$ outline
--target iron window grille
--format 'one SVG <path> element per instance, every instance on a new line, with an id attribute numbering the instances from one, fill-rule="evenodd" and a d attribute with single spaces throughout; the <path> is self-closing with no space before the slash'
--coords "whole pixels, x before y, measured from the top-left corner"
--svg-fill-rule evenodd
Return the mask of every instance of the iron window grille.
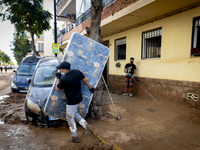
<path id="1" fill-rule="evenodd" d="M 64 0 L 57 0 L 56 6 L 56 10 L 60 7 L 63 1 Z"/>
<path id="2" fill-rule="evenodd" d="M 115 40 L 115 61 L 120 60 L 125 60 L 126 58 L 126 37 L 118 39 Z"/>
<path id="3" fill-rule="evenodd" d="M 161 46 L 162 32 L 162 28 L 157 28 L 159 29 L 150 30 L 152 31 L 143 32 L 142 35 L 142 59 L 149 58 L 160 58 L 161 56 Z"/>
<path id="4" fill-rule="evenodd" d="M 192 39 L 191 52 L 191 56 L 200 56 L 200 17 L 197 17 L 193 19 L 193 26 Z"/>

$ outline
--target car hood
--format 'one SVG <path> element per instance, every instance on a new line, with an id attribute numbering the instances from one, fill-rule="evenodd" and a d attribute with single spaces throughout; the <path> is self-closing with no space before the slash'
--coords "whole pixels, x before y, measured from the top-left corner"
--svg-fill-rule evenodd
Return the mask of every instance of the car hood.
<path id="1" fill-rule="evenodd" d="M 28 78 L 32 78 L 32 76 L 25 76 L 19 75 L 15 75 L 13 79 L 14 84 L 19 87 L 29 87 L 29 85 L 26 80 Z"/>
<path id="2" fill-rule="evenodd" d="M 38 104 L 44 109 L 47 99 L 50 93 L 52 87 L 32 87 L 31 85 L 30 89 L 28 94 L 29 94 L 29 98 L 31 101 L 37 104 Z M 29 93 L 30 93 L 31 90 L 31 94 L 30 95 Z"/>

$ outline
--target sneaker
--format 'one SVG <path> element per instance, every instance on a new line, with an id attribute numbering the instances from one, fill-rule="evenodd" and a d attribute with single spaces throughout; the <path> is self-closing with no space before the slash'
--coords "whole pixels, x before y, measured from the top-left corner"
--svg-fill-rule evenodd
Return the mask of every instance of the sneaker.
<path id="1" fill-rule="evenodd" d="M 130 97 L 134 96 L 132 95 L 134 94 L 129 94 Z"/>
<path id="2" fill-rule="evenodd" d="M 74 143 L 79 143 L 80 141 L 78 137 L 71 137 L 73 138 L 69 138 L 68 141 Z"/>
<path id="3" fill-rule="evenodd" d="M 87 124 L 86 127 L 87 130 L 90 130 L 91 126 L 92 125 Z"/>
<path id="4" fill-rule="evenodd" d="M 123 96 L 128 96 L 128 93 L 124 93 Z"/>

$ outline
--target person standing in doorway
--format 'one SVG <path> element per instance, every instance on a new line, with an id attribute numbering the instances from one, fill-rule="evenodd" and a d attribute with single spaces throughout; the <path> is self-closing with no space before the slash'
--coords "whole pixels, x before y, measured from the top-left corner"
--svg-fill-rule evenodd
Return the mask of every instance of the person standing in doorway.
<path id="1" fill-rule="evenodd" d="M 93 88 L 92 87 L 90 83 L 80 70 L 71 70 L 70 67 L 70 63 L 66 62 L 63 62 L 58 66 L 57 67 L 58 70 L 59 68 L 61 73 L 56 73 L 56 78 L 57 76 L 56 90 L 59 91 L 62 89 L 64 89 L 66 97 L 67 97 L 66 114 L 67 121 L 69 125 L 69 128 L 72 134 L 72 138 L 69 139 L 70 142 L 77 143 L 79 142 L 75 120 L 84 128 L 87 130 L 90 129 L 90 125 L 86 122 L 86 120 L 81 117 L 78 112 L 78 107 L 81 101 L 82 101 L 81 84 L 81 80 L 87 85 L 90 91 L 90 92 L 94 93 L 95 89 Z M 65 76 L 63 77 L 60 79 L 61 74 Z"/>
<path id="2" fill-rule="evenodd" d="M 1 65 L 0 69 L 2 74 L 3 67 Z"/>
<path id="3" fill-rule="evenodd" d="M 130 59 L 130 62 L 125 65 L 124 72 L 126 73 L 125 80 L 125 91 L 123 95 L 125 96 L 129 96 L 128 95 L 132 97 L 133 95 L 133 80 L 134 76 L 136 73 L 136 65 L 134 63 L 134 59 L 132 56 Z"/>

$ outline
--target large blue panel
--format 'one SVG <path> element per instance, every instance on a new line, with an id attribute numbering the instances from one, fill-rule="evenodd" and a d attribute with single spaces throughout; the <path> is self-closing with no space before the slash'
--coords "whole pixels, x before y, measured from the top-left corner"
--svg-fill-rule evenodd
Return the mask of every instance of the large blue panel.
<path id="1" fill-rule="evenodd" d="M 70 42 L 68 43 L 63 60 L 64 61 L 71 63 L 71 70 L 76 69 L 81 71 L 89 81 L 91 83 L 92 87 L 96 87 L 100 78 L 108 58 L 110 52 L 109 48 L 89 38 L 78 33 L 73 33 L 70 38 Z M 55 90 L 56 79 L 55 79 L 51 92 L 45 106 L 44 110 L 45 114 L 56 117 L 61 119 L 66 120 L 66 98 L 63 90 L 59 91 Z M 82 117 L 85 117 L 88 111 L 93 94 L 89 91 L 88 87 L 81 80 L 81 87 L 83 98 L 83 100 L 79 106 L 79 110 L 78 111 Z"/>

